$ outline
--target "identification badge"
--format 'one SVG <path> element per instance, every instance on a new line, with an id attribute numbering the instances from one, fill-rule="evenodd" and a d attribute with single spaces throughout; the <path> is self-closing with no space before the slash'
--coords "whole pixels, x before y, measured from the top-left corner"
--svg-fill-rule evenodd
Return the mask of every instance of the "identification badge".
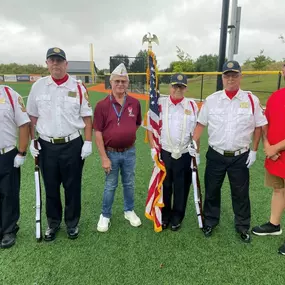
<path id="1" fill-rule="evenodd" d="M 0 98 L 0 104 L 5 104 L 6 100 L 5 102 L 5 98 Z"/>
<path id="2" fill-rule="evenodd" d="M 249 108 L 249 103 L 247 102 L 241 102 L 240 104 L 240 108 Z"/>
<path id="3" fill-rule="evenodd" d="M 184 113 L 187 115 L 191 115 L 191 110 L 185 109 Z"/>
<path id="4" fill-rule="evenodd" d="M 77 96 L 77 92 L 70 92 L 72 91 L 68 92 L 68 97 L 76 98 Z"/>

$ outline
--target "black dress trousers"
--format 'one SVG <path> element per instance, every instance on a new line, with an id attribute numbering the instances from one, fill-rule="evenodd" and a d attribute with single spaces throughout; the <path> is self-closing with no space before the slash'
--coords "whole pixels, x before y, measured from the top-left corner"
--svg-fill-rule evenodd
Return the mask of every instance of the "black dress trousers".
<path id="1" fill-rule="evenodd" d="M 16 232 L 18 229 L 17 223 L 20 215 L 19 194 L 20 192 L 20 168 L 14 168 L 14 159 L 18 152 L 16 148 L 0 156 L 0 237 L 6 234 Z"/>
<path id="2" fill-rule="evenodd" d="M 83 143 L 82 137 L 81 136 L 67 143 L 59 144 L 54 144 L 45 141 L 39 138 L 39 141 L 41 145 L 41 149 L 39 157 L 39 161 L 44 183 L 46 195 L 46 213 L 49 227 L 54 228 L 60 225 L 62 218 L 62 206 L 60 192 L 60 186 L 62 182 L 64 190 L 65 201 L 64 218 L 67 228 L 72 228 L 76 227 L 79 221 L 81 212 L 81 180 L 84 161 L 81 157 L 81 151 Z"/>
<path id="3" fill-rule="evenodd" d="M 172 224 L 176 224 L 181 223 L 185 215 L 185 212 L 192 178 L 191 161 L 191 157 L 188 152 L 182 155 L 179 159 L 175 159 L 171 157 L 171 153 L 163 150 L 161 152 L 161 157 L 165 165 L 167 174 L 165 179 L 163 183 L 163 201 L 165 206 L 162 209 L 162 219 L 165 223 L 171 221 Z"/>
<path id="4" fill-rule="evenodd" d="M 207 159 L 205 173 L 205 197 L 203 213 L 204 212 L 205 225 L 208 226 L 214 227 L 219 223 L 221 203 L 221 189 L 226 173 L 228 176 L 231 190 L 232 204 L 234 215 L 234 220 L 236 229 L 239 233 L 249 229 L 251 215 L 249 193 L 249 169 L 247 168 L 246 161 L 250 152 L 246 152 L 240 155 L 231 157 L 224 156 L 209 147 L 206 156 Z"/>

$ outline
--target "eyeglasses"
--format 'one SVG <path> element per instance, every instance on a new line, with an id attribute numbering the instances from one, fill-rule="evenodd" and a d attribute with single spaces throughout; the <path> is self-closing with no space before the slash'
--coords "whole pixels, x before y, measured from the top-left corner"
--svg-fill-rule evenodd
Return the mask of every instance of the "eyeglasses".
<path id="1" fill-rule="evenodd" d="M 187 87 L 183 85 L 179 85 L 178 84 L 171 86 L 175 89 L 179 89 L 177 88 L 182 89 L 186 88 Z"/>
<path id="2" fill-rule="evenodd" d="M 121 83 L 121 84 L 125 84 L 128 82 L 125 80 L 114 80 L 115 84 L 118 85 Z"/>
<path id="3" fill-rule="evenodd" d="M 227 74 L 226 72 L 224 75 L 223 73 L 223 78 L 227 78 L 225 79 L 232 78 L 237 79 L 240 75 L 240 73 L 229 73 Z"/>
<path id="4" fill-rule="evenodd" d="M 56 56 L 54 57 L 52 56 L 48 58 L 47 61 L 47 62 L 52 63 L 56 62 L 59 63 L 63 63 L 61 62 L 66 61 L 61 57 Z"/>

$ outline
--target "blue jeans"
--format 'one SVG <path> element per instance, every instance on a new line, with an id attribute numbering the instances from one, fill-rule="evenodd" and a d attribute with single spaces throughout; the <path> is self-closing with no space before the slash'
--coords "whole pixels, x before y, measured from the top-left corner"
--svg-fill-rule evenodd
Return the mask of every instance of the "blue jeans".
<path id="1" fill-rule="evenodd" d="M 114 199 L 116 189 L 118 185 L 119 169 L 121 174 L 121 179 L 123 187 L 124 201 L 124 211 L 132 211 L 134 208 L 134 190 L 135 168 L 136 159 L 135 146 L 123 152 L 115 152 L 107 151 L 107 156 L 111 161 L 111 165 L 112 169 L 109 174 L 106 174 L 104 192 L 103 198 L 102 215 L 107 218 L 110 218 L 112 213 L 112 206 Z"/>

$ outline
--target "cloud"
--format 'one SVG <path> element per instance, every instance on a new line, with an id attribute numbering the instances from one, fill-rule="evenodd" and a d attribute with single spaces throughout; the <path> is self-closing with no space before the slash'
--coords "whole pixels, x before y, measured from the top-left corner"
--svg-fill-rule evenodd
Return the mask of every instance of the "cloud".
<path id="1" fill-rule="evenodd" d="M 148 32 L 155 33 L 159 38 L 161 45 L 153 47 L 158 59 L 159 67 L 164 68 L 168 67 L 171 61 L 176 60 L 176 46 L 180 47 L 194 59 L 203 54 L 217 54 L 219 50 L 219 42 L 222 4 L 222 0 L 183 0 L 175 2 L 169 0 L 143 1 L 134 0 L 114 1 L 110 0 L 98 1 L 84 0 L 73 2 L 65 0 L 44 2 L 36 0 L 12 0 L 8 1 L 2 1 L 0 13 L 0 39 L 1 43 L 0 56 L 0 63 L 7 63 L 11 62 L 44 64 L 46 51 L 49 47 L 58 46 L 65 50 L 70 60 L 89 60 L 89 46 L 92 42 L 94 46 L 94 58 L 99 68 L 109 68 L 109 57 L 120 53 L 135 57 L 139 50 L 148 47 L 141 43 L 143 35 Z M 235 58 L 241 61 L 258 54 L 260 49 L 264 49 L 264 54 L 276 60 L 281 60 L 285 55 L 285 46 L 278 38 L 280 34 L 285 34 L 285 29 L 283 23 L 285 4 L 284 0 L 261 1 L 257 0 L 241 0 L 237 2 L 242 8 L 239 54 Z"/>

